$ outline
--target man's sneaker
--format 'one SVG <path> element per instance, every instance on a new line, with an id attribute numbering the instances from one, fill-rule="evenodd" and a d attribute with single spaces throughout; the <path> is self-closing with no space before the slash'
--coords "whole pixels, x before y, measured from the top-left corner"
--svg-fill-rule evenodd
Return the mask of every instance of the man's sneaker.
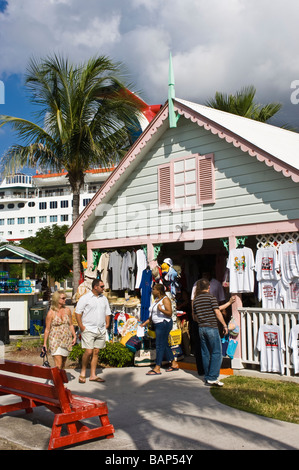
<path id="1" fill-rule="evenodd" d="M 207 386 L 216 386 L 221 387 L 225 384 L 219 380 L 211 381 L 207 380 L 206 383 Z"/>

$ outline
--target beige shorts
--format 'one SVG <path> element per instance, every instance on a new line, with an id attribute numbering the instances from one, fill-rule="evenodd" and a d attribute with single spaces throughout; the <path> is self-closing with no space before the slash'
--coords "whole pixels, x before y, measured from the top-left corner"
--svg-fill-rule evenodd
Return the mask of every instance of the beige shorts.
<path id="1" fill-rule="evenodd" d="M 106 329 L 99 329 L 97 333 L 96 333 L 86 330 L 84 330 L 81 334 L 81 345 L 83 349 L 103 349 L 106 345 Z"/>

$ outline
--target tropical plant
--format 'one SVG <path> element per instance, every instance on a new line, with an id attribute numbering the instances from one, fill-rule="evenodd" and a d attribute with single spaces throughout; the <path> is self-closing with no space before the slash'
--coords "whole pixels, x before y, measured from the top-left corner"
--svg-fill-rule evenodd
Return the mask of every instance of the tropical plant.
<path id="1" fill-rule="evenodd" d="M 255 101 L 256 90 L 254 86 L 249 86 L 241 89 L 234 94 L 229 94 L 229 95 L 217 91 L 214 98 L 207 100 L 206 106 L 238 115 L 262 122 L 266 122 L 279 112 L 283 104 L 273 102 L 265 105 L 258 104 Z"/>
<path id="2" fill-rule="evenodd" d="M 106 347 L 99 350 L 98 360 L 98 364 L 101 365 L 103 364 L 112 367 L 116 367 L 118 368 L 132 366 L 134 361 L 134 353 L 120 343 L 118 342 L 114 343 L 106 342 Z M 69 358 L 73 361 L 81 363 L 84 352 L 80 344 L 76 344 L 72 349 L 70 353 Z"/>
<path id="3" fill-rule="evenodd" d="M 13 145 L 4 155 L 2 163 L 4 175 L 11 174 L 23 167 L 49 169 L 57 172 L 65 168 L 73 195 L 73 222 L 77 219 L 79 212 L 79 198 L 86 170 L 96 166 L 107 166 L 112 164 L 124 155 L 124 149 L 128 144 L 128 126 L 132 127 L 139 113 L 138 105 L 131 93 L 127 93 L 127 88 L 119 78 L 122 67 L 104 56 L 92 58 L 85 63 L 74 66 L 66 59 L 55 55 L 39 61 L 32 59 L 28 66 L 25 83 L 32 101 L 39 108 L 35 114 L 36 123 L 22 118 L 0 115 L 0 127 L 9 123 L 23 143 Z M 73 247 L 73 280 L 75 291 L 79 283 L 80 265 L 79 244 L 75 243 Z"/>

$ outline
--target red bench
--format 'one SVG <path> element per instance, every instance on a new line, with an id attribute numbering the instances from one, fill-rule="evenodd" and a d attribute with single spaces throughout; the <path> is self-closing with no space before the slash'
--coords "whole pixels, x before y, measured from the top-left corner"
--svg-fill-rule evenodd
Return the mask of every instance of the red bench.
<path id="1" fill-rule="evenodd" d="M 50 450 L 101 437 L 111 438 L 114 437 L 114 427 L 109 423 L 107 403 L 98 400 L 73 394 L 63 385 L 68 382 L 66 372 L 55 367 L 50 368 L 19 362 L 6 360 L 2 365 L 0 362 L 0 371 L 4 371 L 7 373 L 0 373 L 0 396 L 12 394 L 21 397 L 21 401 L 12 404 L 0 405 L 0 414 L 22 409 L 27 413 L 31 413 L 36 406 L 44 406 L 55 413 L 48 450 Z M 91 428 L 82 423 L 81 420 L 92 418 L 98 416 L 101 424 L 99 427 Z M 54 385 L 35 380 L 31 380 L 32 377 L 48 381 L 52 381 Z M 67 435 L 61 435 L 62 425 L 66 425 Z M 30 378 L 24 378 L 25 375 Z"/>

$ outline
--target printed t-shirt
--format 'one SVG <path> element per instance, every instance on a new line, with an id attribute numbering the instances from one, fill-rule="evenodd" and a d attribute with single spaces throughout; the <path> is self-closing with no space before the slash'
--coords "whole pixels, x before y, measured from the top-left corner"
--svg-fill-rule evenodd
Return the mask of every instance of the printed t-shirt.
<path id="1" fill-rule="evenodd" d="M 265 324 L 260 327 L 258 334 L 257 348 L 260 352 L 260 368 L 261 372 L 278 372 L 283 374 L 284 370 L 283 356 L 283 352 L 285 349 L 281 328 L 276 325 L 271 325 Z"/>
<path id="2" fill-rule="evenodd" d="M 278 257 L 281 273 L 281 277 L 284 285 L 287 287 L 290 282 L 295 278 L 299 278 L 299 244 L 296 242 L 286 242 L 280 246 L 278 253 Z"/>
<path id="3" fill-rule="evenodd" d="M 258 284 L 258 297 L 261 302 L 262 300 L 262 308 L 275 309 L 283 308 L 282 300 L 281 296 L 280 281 L 274 280 L 261 280 Z"/>
<path id="4" fill-rule="evenodd" d="M 283 300 L 283 308 L 288 309 L 299 309 L 299 278 L 295 279 L 295 277 L 286 287 L 281 281 L 280 286 L 280 288 L 281 296 Z"/>
<path id="5" fill-rule="evenodd" d="M 272 247 L 262 248 L 258 249 L 256 253 L 255 264 L 255 268 L 257 281 L 264 280 L 278 280 L 280 277 L 278 273 L 279 268 L 278 261 L 278 257 L 276 249 Z"/>
<path id="6" fill-rule="evenodd" d="M 227 267 L 230 271 L 230 292 L 234 293 L 238 293 L 253 292 L 254 290 L 254 262 L 253 251 L 247 247 L 237 248 L 230 251 L 229 256 L 227 263 Z"/>

